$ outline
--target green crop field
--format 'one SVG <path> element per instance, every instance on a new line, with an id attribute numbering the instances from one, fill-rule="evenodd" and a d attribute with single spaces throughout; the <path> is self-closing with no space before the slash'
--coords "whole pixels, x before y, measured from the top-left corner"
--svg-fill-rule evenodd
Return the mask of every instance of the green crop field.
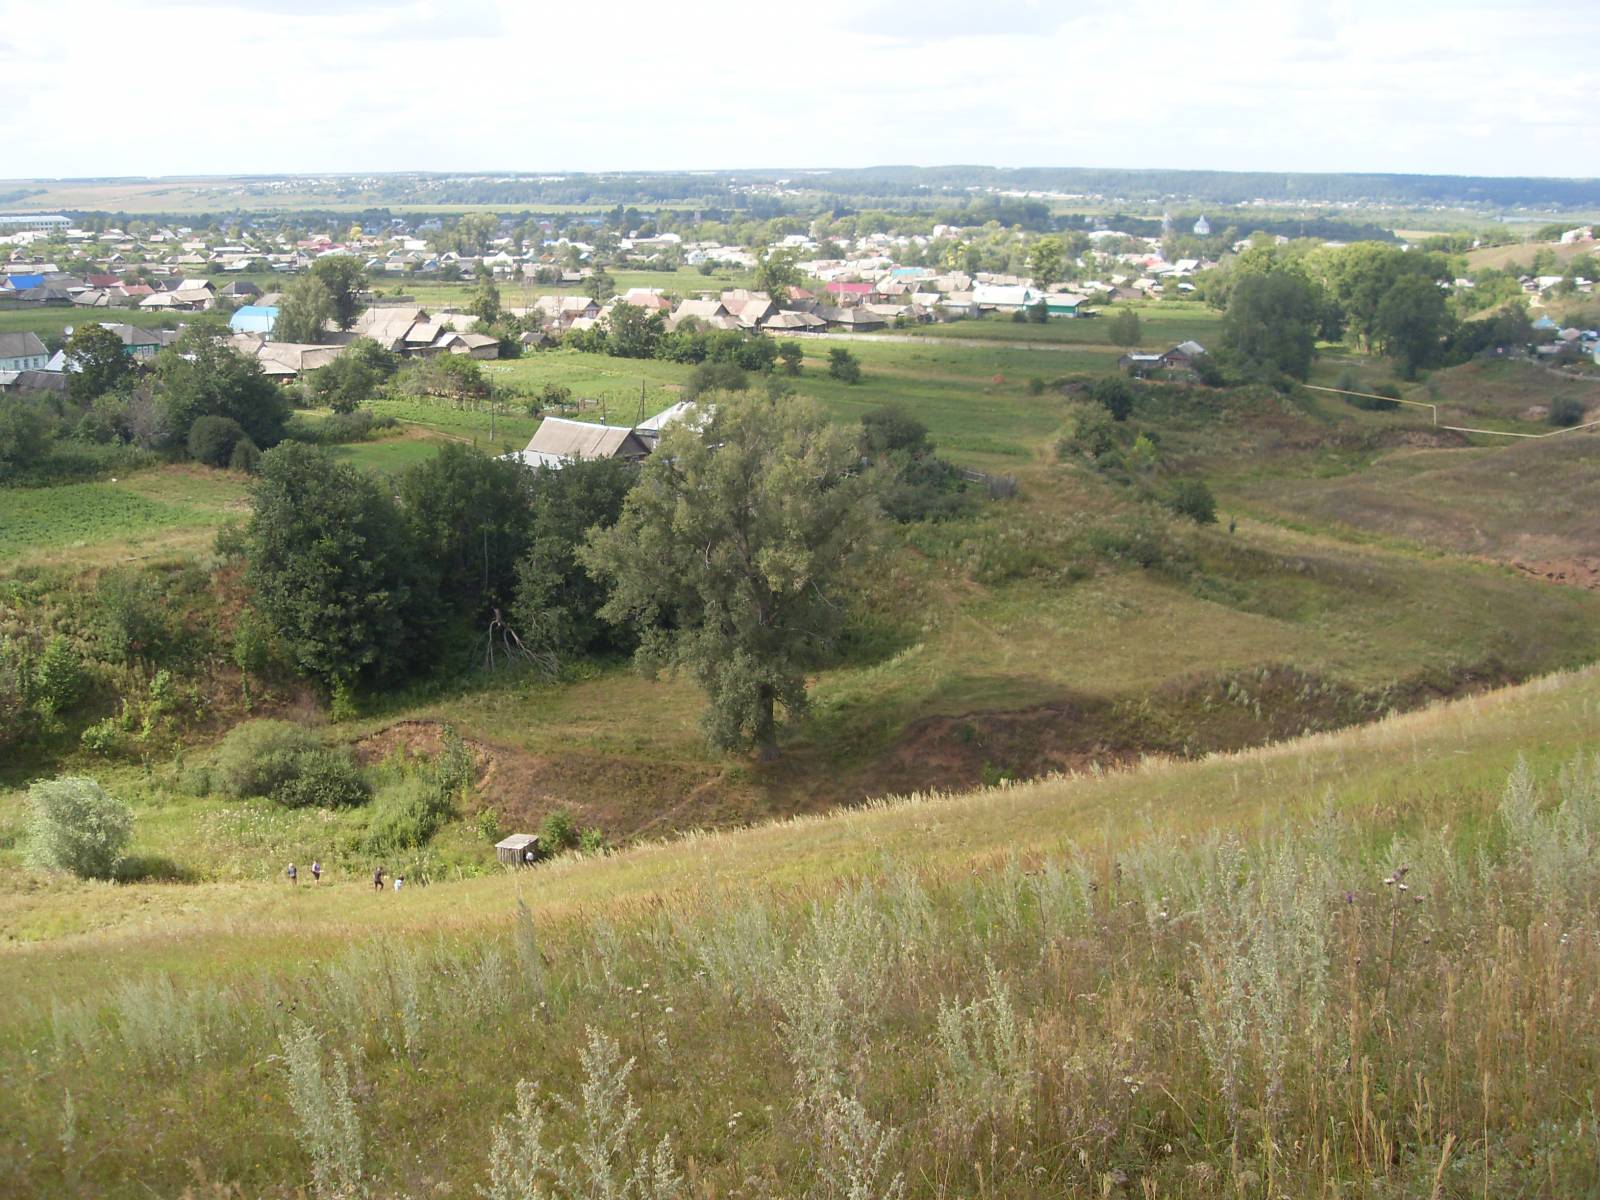
<path id="1" fill-rule="evenodd" d="M 977 339 L 1024 343 L 1066 343 L 1110 348 L 1108 325 L 1117 312 L 1127 308 L 1139 314 L 1141 333 L 1137 349 L 1148 351 L 1166 350 L 1184 340 L 1195 340 L 1203 344 L 1216 337 L 1221 313 L 1197 302 L 1162 301 L 1158 302 L 1123 302 L 1096 311 L 1096 316 L 1077 318 L 1054 318 L 1043 324 L 1016 321 L 1007 316 L 994 316 L 934 325 L 915 326 L 893 332 L 932 338 Z M 1128 348 L 1116 347 L 1118 355 Z"/>

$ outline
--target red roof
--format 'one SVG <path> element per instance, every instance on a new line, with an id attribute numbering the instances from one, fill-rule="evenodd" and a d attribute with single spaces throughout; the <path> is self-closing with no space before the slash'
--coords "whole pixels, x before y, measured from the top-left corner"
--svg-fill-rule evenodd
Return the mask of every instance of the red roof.
<path id="1" fill-rule="evenodd" d="M 106 288 L 116 286 L 122 281 L 116 274 L 91 274 L 86 277 L 86 281 L 90 286 L 98 288 Z"/>
<path id="2" fill-rule="evenodd" d="M 828 282 L 825 289 L 830 293 L 838 295 L 859 295 L 864 296 L 872 293 L 874 285 L 868 283 Z"/>

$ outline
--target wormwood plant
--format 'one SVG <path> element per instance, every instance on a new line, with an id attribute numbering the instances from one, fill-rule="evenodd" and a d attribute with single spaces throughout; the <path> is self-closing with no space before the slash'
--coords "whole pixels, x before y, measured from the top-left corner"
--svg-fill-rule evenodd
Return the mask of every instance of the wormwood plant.
<path id="1" fill-rule="evenodd" d="M 331 1074 L 324 1075 L 320 1038 L 309 1026 L 299 1021 L 282 1042 L 282 1060 L 286 1067 L 289 1101 L 299 1124 L 299 1143 L 311 1159 L 313 1194 L 320 1200 L 352 1200 L 369 1195 L 362 1169 L 362 1136 L 350 1087 L 346 1060 L 335 1052 Z"/>
<path id="2" fill-rule="evenodd" d="M 1017 1012 L 1008 989 L 991 959 L 985 962 L 987 994 L 965 1006 L 952 999 L 940 999 L 935 1038 L 940 1055 L 937 1105 L 945 1134 L 965 1138 L 978 1120 L 1021 1121 L 1030 1117 L 1037 1080 L 1035 1067 L 1036 1037 L 1031 1027 Z"/>
<path id="3" fill-rule="evenodd" d="M 635 1060 L 623 1060 L 618 1043 L 590 1026 L 580 1058 L 583 1079 L 577 1101 L 557 1097 L 549 1104 L 575 1129 L 572 1141 L 552 1148 L 547 1143 L 547 1107 L 533 1083 L 518 1082 L 515 1110 L 493 1131 L 489 1160 L 489 1184 L 476 1190 L 489 1200 L 676 1200 L 685 1192 L 669 1139 L 664 1138 L 653 1148 L 638 1146 L 637 1124 L 641 1115 L 626 1086 Z"/>

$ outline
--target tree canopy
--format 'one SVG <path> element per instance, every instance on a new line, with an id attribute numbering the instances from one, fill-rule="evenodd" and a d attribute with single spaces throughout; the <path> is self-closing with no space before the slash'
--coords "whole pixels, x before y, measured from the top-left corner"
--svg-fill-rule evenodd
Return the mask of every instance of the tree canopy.
<path id="1" fill-rule="evenodd" d="M 580 559 L 593 573 L 610 581 L 615 589 L 600 614 L 610 622 L 631 622 L 642 634 L 636 660 L 649 670 L 680 666 L 690 672 L 710 700 L 703 724 L 712 742 L 723 748 L 757 747 L 766 758 L 777 754 L 776 706 L 793 716 L 806 711 L 806 673 L 824 660 L 840 630 L 841 577 L 871 518 L 865 482 L 854 473 L 859 456 L 853 438 L 810 401 L 723 396 L 667 430 L 612 528 L 592 532 Z"/>
<path id="2" fill-rule="evenodd" d="M 116 333 L 97 323 L 88 323 L 78 328 L 66 344 L 64 352 L 75 368 L 70 377 L 70 389 L 73 400 L 83 403 L 115 390 L 135 373 L 135 365 L 122 340 Z"/>
<path id="3" fill-rule="evenodd" d="M 321 448 L 290 441 L 264 455 L 252 496 L 252 514 L 246 529 L 247 577 L 256 610 L 269 622 L 300 670 L 334 690 L 351 687 L 362 675 L 393 675 L 424 655 L 428 639 L 419 632 L 430 624 L 429 583 L 398 506 L 370 475 L 340 461 Z"/>
<path id="4" fill-rule="evenodd" d="M 334 316 L 334 298 L 327 284 L 314 273 L 296 278 L 287 285 L 279 302 L 279 311 L 273 326 L 273 337 L 279 341 L 302 344 L 315 344 L 323 339 L 327 324 Z"/>
<path id="5" fill-rule="evenodd" d="M 1322 317 L 1323 301 L 1318 287 L 1299 273 L 1285 271 L 1246 275 L 1235 284 L 1220 330 L 1221 345 L 1238 369 L 1246 373 L 1279 373 L 1303 380 L 1307 375 L 1315 352 L 1316 336 Z"/>
<path id="6" fill-rule="evenodd" d="M 348 330 L 354 323 L 362 308 L 360 296 L 368 282 L 364 267 L 355 256 L 347 254 L 330 254 L 317 259 L 311 270 L 312 275 L 326 286 L 333 302 L 333 318 L 341 330 Z"/>

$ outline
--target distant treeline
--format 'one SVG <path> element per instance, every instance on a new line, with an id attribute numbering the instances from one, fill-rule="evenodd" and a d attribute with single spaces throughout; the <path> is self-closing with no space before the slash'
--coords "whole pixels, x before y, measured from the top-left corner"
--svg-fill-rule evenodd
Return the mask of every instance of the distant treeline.
<path id="1" fill-rule="evenodd" d="M 1452 205 L 1485 208 L 1583 209 L 1600 206 L 1600 179 L 1328 173 L 1279 173 L 1144 169 L 1042 168 L 1009 169 L 959 165 L 938 167 L 886 166 L 841 170 L 759 170 L 700 172 L 638 172 L 479 176 L 414 173 L 305 181 L 309 212 L 318 203 L 368 203 L 374 213 L 389 205 L 493 205 L 537 211 L 548 206 L 687 205 L 768 217 L 835 206 L 845 209 L 891 205 L 925 212 L 1003 200 L 986 189 L 1064 193 L 1140 203 L 1230 206 L 1260 199 L 1272 203 L 1367 203 L 1399 206 Z M 239 197 L 234 212 L 251 211 L 249 192 Z M 246 185 L 266 180 L 240 177 Z"/>

